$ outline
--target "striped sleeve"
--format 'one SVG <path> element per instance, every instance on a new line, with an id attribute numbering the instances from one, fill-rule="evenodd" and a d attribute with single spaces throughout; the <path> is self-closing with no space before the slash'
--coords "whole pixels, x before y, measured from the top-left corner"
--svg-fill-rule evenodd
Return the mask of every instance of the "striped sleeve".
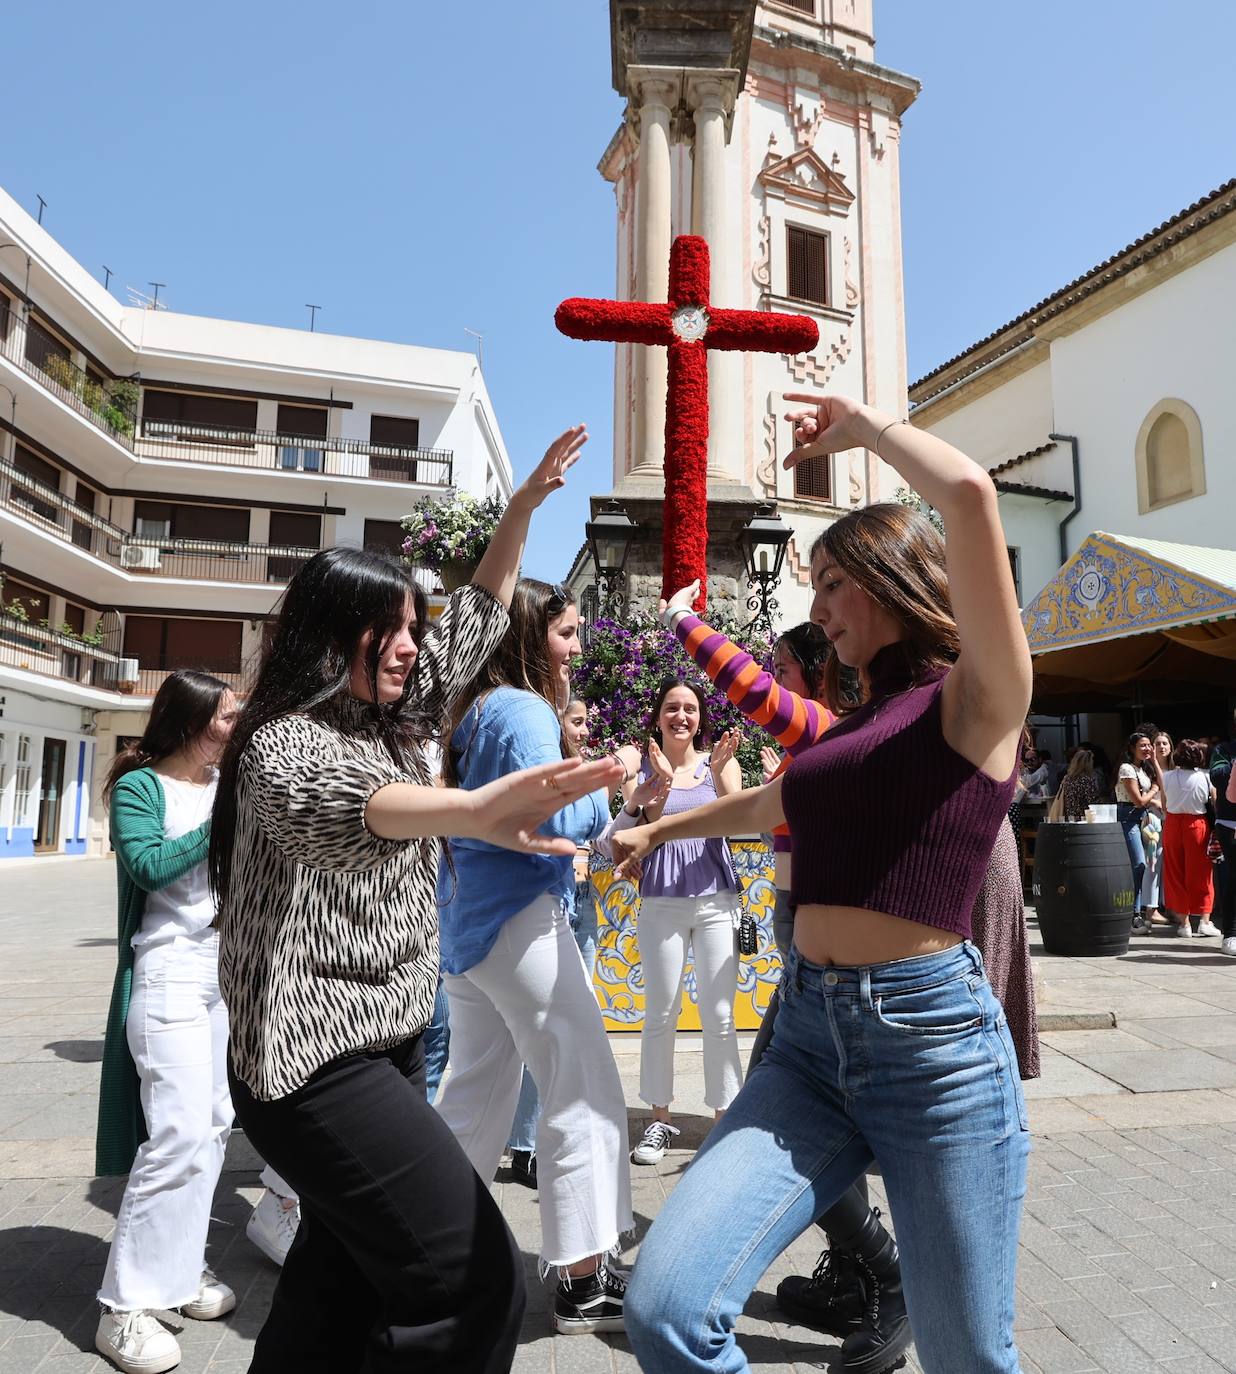
<path id="1" fill-rule="evenodd" d="M 817 702 L 780 687 L 771 673 L 763 669 L 751 656 L 692 613 L 677 618 L 674 630 L 685 650 L 728 700 L 755 724 L 769 733 L 792 756 L 812 746 L 835 721 L 834 714 Z"/>

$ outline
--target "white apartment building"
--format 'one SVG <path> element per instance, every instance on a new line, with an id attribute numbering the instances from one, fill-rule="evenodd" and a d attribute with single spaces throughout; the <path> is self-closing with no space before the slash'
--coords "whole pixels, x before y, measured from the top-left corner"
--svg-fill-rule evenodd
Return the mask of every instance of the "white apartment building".
<path id="1" fill-rule="evenodd" d="M 398 547 L 400 519 L 420 497 L 456 490 L 507 497 L 512 489 L 511 466 L 477 360 L 470 354 L 123 306 L 9 197 L 0 190 L 0 754 L 0 859 L 50 853 L 99 853 L 108 847 L 100 786 L 122 740 L 141 733 L 152 695 L 171 669 L 201 668 L 239 686 L 288 578 L 316 549 L 336 545 Z"/>

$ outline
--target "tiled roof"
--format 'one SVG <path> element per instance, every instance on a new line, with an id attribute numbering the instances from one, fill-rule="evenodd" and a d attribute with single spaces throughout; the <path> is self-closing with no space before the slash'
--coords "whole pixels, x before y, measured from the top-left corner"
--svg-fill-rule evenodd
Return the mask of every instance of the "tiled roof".
<path id="1" fill-rule="evenodd" d="M 994 484 L 998 492 L 1007 494 L 1038 498 L 1050 501 L 1073 501 L 1073 496 L 1067 492 L 1033 485 L 997 480 Z"/>
<path id="2" fill-rule="evenodd" d="M 1060 313 L 1220 218 L 1236 209 L 1236 178 L 1232 178 L 1176 215 L 963 351 L 922 376 L 909 387 L 911 397 L 920 405 L 942 390 L 1032 338 L 1034 326 Z M 914 396 L 915 392 L 973 356 L 972 365 L 922 395 Z M 997 340 L 1001 341 L 998 348 L 975 358 Z"/>
<path id="3" fill-rule="evenodd" d="M 988 474 L 994 478 L 1001 473 L 1016 467 L 1029 460 L 1039 456 L 1049 451 L 1055 447 L 1055 441 L 1049 441 L 1035 448 L 1006 461 L 994 467 L 988 469 Z"/>

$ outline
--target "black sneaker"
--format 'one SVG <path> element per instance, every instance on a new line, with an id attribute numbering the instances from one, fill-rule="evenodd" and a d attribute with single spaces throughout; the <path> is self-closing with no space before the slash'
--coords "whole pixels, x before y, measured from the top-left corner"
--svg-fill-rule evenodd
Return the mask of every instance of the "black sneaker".
<path id="1" fill-rule="evenodd" d="M 654 1165 L 664 1157 L 671 1139 L 679 1134 L 678 1129 L 665 1122 L 651 1120 L 646 1128 L 640 1141 L 631 1152 L 631 1161 L 636 1164 L 645 1165 Z"/>
<path id="2" fill-rule="evenodd" d="M 853 1255 L 839 1249 L 825 1249 L 811 1276 L 792 1275 L 781 1281 L 776 1290 L 776 1301 L 781 1309 L 802 1323 L 835 1335 L 844 1336 L 861 1329 L 864 1314 L 865 1294 L 857 1261 Z"/>
<path id="3" fill-rule="evenodd" d="M 533 1189 L 537 1189 L 537 1170 L 535 1154 L 531 1151 L 513 1150 L 511 1154 L 510 1168 L 513 1180 Z"/>
<path id="4" fill-rule="evenodd" d="M 602 1264 L 594 1273 L 560 1281 L 556 1291 L 552 1324 L 558 1334 L 580 1334 L 624 1331 L 624 1304 L 626 1281 Z"/>

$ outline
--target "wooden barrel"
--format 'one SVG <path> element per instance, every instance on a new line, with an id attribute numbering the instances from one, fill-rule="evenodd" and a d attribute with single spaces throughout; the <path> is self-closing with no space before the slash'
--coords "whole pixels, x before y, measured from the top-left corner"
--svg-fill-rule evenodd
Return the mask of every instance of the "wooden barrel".
<path id="1" fill-rule="evenodd" d="M 1033 892 L 1039 927 L 1045 950 L 1052 954 L 1087 957 L 1123 955 L 1128 950 L 1134 904 L 1131 867 L 1123 833 L 1118 823 L 1039 823 L 1035 847 Z"/>

